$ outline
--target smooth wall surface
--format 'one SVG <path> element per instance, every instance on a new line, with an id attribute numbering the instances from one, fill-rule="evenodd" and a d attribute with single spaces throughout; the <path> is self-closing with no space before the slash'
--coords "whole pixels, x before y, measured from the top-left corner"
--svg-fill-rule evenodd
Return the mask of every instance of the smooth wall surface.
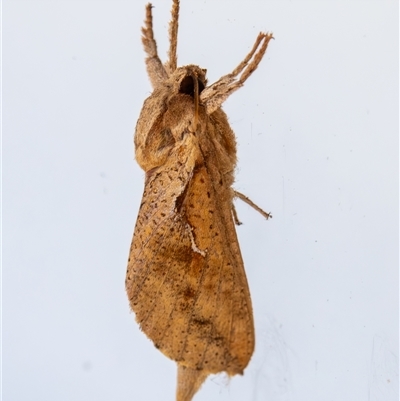
<path id="1" fill-rule="evenodd" d="M 196 64 L 208 69 L 209 83 L 232 70 L 246 55 L 260 30 L 274 32 L 275 38 L 256 73 L 223 105 L 238 139 L 239 162 L 235 187 L 274 216 L 269 222 L 238 200 L 235 205 L 244 224 L 237 229 L 253 300 L 257 341 L 256 352 L 243 377 L 228 379 L 222 375 L 208 379 L 195 400 L 275 401 L 398 401 L 398 286 L 398 1 L 262 1 L 182 0 L 178 50 L 179 64 Z M 126 261 L 143 188 L 144 174 L 134 161 L 132 137 L 143 100 L 152 92 L 145 70 L 140 35 L 146 1 L 72 1 L 4 0 L 3 5 L 3 401 L 174 400 L 176 367 L 141 333 L 128 306 L 124 288 Z M 165 60 L 171 1 L 154 0 L 154 26 L 160 54 Z"/>

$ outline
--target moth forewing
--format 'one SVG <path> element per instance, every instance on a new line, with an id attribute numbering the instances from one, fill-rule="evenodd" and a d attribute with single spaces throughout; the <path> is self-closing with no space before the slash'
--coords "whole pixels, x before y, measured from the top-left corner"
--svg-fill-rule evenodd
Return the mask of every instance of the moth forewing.
<path id="1" fill-rule="evenodd" d="M 272 35 L 260 33 L 252 50 L 234 71 L 208 87 L 204 69 L 191 65 L 177 68 L 176 50 L 179 8 L 179 0 L 174 0 L 170 28 L 170 42 L 169 59 L 164 67 L 159 59 L 153 35 L 151 5 L 147 5 L 143 42 L 147 56 L 146 61 L 147 69 L 154 91 L 145 102 L 136 126 L 135 139 L 135 157 L 146 174 L 145 187 L 130 251 L 126 280 L 126 287 L 131 307 L 142 330 L 164 354 L 178 363 L 177 401 L 190 401 L 208 374 L 226 372 L 230 375 L 241 374 L 248 364 L 254 349 L 254 327 L 251 300 L 235 228 L 233 198 L 237 197 L 256 207 L 248 198 L 232 189 L 236 159 L 236 138 L 220 105 L 232 92 L 239 88 L 255 69 L 262 58 Z"/>

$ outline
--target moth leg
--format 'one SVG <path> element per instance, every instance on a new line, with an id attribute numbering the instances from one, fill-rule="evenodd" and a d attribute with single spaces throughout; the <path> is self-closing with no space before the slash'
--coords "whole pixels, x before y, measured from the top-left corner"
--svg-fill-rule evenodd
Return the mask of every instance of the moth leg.
<path id="1" fill-rule="evenodd" d="M 234 221 L 236 225 L 240 225 L 243 223 L 239 220 L 236 209 L 233 203 L 232 204 L 232 213 Z"/>
<path id="2" fill-rule="evenodd" d="M 225 100 L 235 91 L 240 88 L 251 74 L 256 70 L 266 51 L 269 41 L 273 39 L 273 35 L 269 33 L 260 33 L 257 38 L 253 47 L 243 61 L 235 68 L 233 72 L 222 77 L 213 84 L 203 90 L 200 97 L 201 101 L 206 107 L 207 113 L 210 114 L 220 107 Z"/>
<path id="3" fill-rule="evenodd" d="M 266 34 L 260 32 L 257 37 L 252 49 L 251 50 L 246 57 L 235 69 L 230 75 L 235 76 L 236 76 L 241 73 L 251 59 L 255 53 L 260 43 L 264 38 Z"/>
<path id="4" fill-rule="evenodd" d="M 170 45 L 168 55 L 168 60 L 165 65 L 168 75 L 172 74 L 177 68 L 177 35 L 178 31 L 179 9 L 179 0 L 174 0 L 171 12 L 171 20 L 169 26 L 169 39 Z"/>
<path id="5" fill-rule="evenodd" d="M 266 212 L 263 210 L 248 198 L 248 197 L 241 193 L 235 190 L 234 191 L 234 196 L 240 199 L 246 203 L 257 211 L 261 214 L 267 219 L 272 218 L 272 216 L 271 214 Z"/>
<path id="6" fill-rule="evenodd" d="M 142 41 L 145 51 L 147 55 L 146 60 L 146 66 L 147 72 L 154 90 L 160 83 L 168 78 L 167 73 L 158 55 L 157 50 L 157 46 L 156 42 L 154 38 L 153 27 L 152 6 L 150 3 L 146 5 L 146 12 L 145 27 L 142 27 Z"/>

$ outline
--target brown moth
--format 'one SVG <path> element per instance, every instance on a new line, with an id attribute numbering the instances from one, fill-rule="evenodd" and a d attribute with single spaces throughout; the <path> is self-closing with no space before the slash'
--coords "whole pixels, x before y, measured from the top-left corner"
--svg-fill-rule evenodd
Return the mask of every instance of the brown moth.
<path id="1" fill-rule="evenodd" d="M 131 307 L 141 328 L 159 350 L 178 364 L 177 401 L 190 401 L 208 375 L 225 372 L 229 375 L 242 374 L 252 356 L 255 341 L 251 300 L 235 228 L 239 223 L 232 200 L 237 197 L 252 206 L 267 218 L 271 217 L 242 194 L 232 189 L 237 158 L 235 136 L 221 107 L 228 96 L 240 87 L 257 67 L 265 53 L 272 34 L 260 33 L 251 51 L 235 70 L 207 87 L 206 70 L 194 65 L 177 67 L 177 41 L 179 0 L 173 0 L 172 17 L 169 28 L 170 44 L 168 60 L 164 66 L 158 57 L 156 43 L 153 35 L 151 3 L 146 6 L 146 17 L 142 40 L 147 57 L 145 62 L 154 92 L 145 100 L 137 125 L 134 139 L 136 160 L 145 172 L 145 186 L 130 251 L 126 280 L 126 288 Z"/>

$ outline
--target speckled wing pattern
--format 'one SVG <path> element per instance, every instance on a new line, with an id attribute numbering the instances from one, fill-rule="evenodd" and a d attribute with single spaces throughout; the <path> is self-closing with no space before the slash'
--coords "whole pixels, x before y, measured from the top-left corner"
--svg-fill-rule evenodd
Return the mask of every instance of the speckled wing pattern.
<path id="1" fill-rule="evenodd" d="M 131 306 L 142 329 L 146 334 L 163 353 L 183 366 L 212 373 L 224 371 L 231 375 L 243 372 L 251 357 L 254 347 L 254 333 L 251 301 L 232 216 L 232 192 L 212 158 L 205 157 L 204 148 L 211 148 L 211 155 L 218 155 L 220 146 L 210 135 L 206 127 L 216 130 L 219 125 L 211 122 L 205 125 L 205 132 L 183 132 L 183 139 L 175 145 L 164 165 L 147 172 L 144 192 L 130 252 L 126 284 Z"/>

